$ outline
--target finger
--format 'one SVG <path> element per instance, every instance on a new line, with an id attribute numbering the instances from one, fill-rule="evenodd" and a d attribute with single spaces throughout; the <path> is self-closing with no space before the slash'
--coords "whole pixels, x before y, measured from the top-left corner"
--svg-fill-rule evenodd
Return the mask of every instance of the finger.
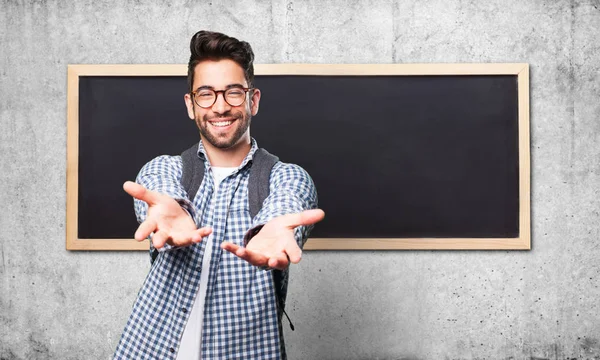
<path id="1" fill-rule="evenodd" d="M 289 214 L 281 216 L 281 220 L 287 227 L 294 228 L 303 225 L 312 225 L 324 219 L 325 213 L 320 209 L 312 209 L 310 210 L 306 210 L 299 213 Z"/>
<path id="2" fill-rule="evenodd" d="M 183 247 L 192 245 L 192 244 L 201 242 L 203 237 L 197 230 L 189 230 L 185 231 L 171 231 L 167 243 L 173 246 Z"/>
<path id="3" fill-rule="evenodd" d="M 279 270 L 283 270 L 289 266 L 289 262 L 287 257 L 285 253 L 281 252 L 279 255 L 269 258 L 268 262 L 268 266 Z"/>
<path id="4" fill-rule="evenodd" d="M 221 248 L 227 251 L 235 254 L 235 253 L 240 246 L 237 245 L 231 242 L 224 242 L 221 244 Z"/>
<path id="5" fill-rule="evenodd" d="M 157 231 L 152 237 L 152 242 L 155 248 L 158 249 L 162 248 L 165 244 L 167 242 L 168 236 L 164 231 Z"/>
<path id="6" fill-rule="evenodd" d="M 149 237 L 151 233 L 155 231 L 157 228 L 157 224 L 154 220 L 148 219 L 147 219 L 143 222 L 142 222 L 135 233 L 134 237 L 137 241 L 141 241 Z"/>
<path id="7" fill-rule="evenodd" d="M 123 189 L 130 195 L 135 198 L 139 200 L 145 201 L 149 206 L 154 204 L 158 201 L 160 193 L 155 192 L 147 189 L 141 185 L 131 181 L 128 181 L 123 184 Z"/>
<path id="8" fill-rule="evenodd" d="M 288 246 L 284 249 L 286 254 L 287 254 L 288 258 L 291 263 L 296 264 L 300 262 L 302 255 L 302 251 L 295 241 L 296 240 L 292 239 L 289 246 Z"/>
<path id="9" fill-rule="evenodd" d="M 192 242 L 197 243 L 201 241 L 202 239 L 203 238 L 209 236 L 212 232 L 212 228 L 208 227 L 204 227 L 197 230 L 195 230 L 193 235 L 192 236 Z"/>
<path id="10" fill-rule="evenodd" d="M 212 229 L 208 227 L 204 227 L 194 231 L 192 235 L 192 242 L 197 244 L 198 243 L 203 239 L 212 233 Z"/>
<path id="11" fill-rule="evenodd" d="M 268 262 L 268 258 L 265 256 L 259 253 L 229 242 L 225 242 L 221 244 L 221 248 L 232 253 L 242 259 L 255 266 L 266 266 Z"/>

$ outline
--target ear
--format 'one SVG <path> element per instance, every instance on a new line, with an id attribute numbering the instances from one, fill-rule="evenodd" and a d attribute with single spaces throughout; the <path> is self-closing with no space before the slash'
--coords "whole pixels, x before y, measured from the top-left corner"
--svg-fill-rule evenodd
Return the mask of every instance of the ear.
<path id="1" fill-rule="evenodd" d="M 261 92 L 259 89 L 255 88 L 253 91 L 251 99 L 250 98 L 251 112 L 252 116 L 255 116 L 258 112 L 259 108 L 259 104 L 261 96 Z"/>
<path id="2" fill-rule="evenodd" d="M 184 99 L 187 109 L 188 115 L 191 120 L 195 120 L 194 102 L 193 101 L 191 95 L 192 94 L 187 93 L 184 95 Z"/>

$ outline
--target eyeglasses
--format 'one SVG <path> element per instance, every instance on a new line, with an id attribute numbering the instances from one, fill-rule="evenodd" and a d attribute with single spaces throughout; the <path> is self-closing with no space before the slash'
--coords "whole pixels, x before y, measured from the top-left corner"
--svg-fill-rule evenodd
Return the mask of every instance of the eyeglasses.
<path id="1" fill-rule="evenodd" d="M 217 99 L 219 93 L 223 93 L 224 100 L 231 106 L 239 106 L 243 104 L 245 100 L 246 96 L 245 96 L 248 91 L 254 90 L 254 88 L 247 88 L 236 87 L 223 90 L 214 90 L 206 88 L 197 90 L 191 93 L 194 99 L 195 103 L 199 106 L 203 108 L 208 108 L 212 107 L 215 103 Z"/>

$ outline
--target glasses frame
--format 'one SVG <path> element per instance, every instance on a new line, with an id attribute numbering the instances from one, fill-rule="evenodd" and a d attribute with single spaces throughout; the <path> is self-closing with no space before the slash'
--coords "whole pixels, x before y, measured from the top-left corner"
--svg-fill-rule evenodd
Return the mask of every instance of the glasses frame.
<path id="1" fill-rule="evenodd" d="M 220 93 L 222 93 L 223 98 L 226 103 L 231 106 L 234 107 L 243 105 L 246 101 L 246 96 L 248 92 L 257 89 L 255 88 L 234 87 L 227 89 L 223 90 L 205 89 L 198 89 L 191 92 L 192 97 L 195 103 L 200 107 L 206 109 L 211 108 L 216 102 Z M 209 106 L 203 106 L 199 104 L 196 98 L 196 93 L 202 90 L 210 90 L 215 93 L 215 97 L 213 103 Z M 225 93 L 230 90 L 242 90 L 245 92 L 243 101 L 238 105 L 233 105 L 227 101 Z"/>

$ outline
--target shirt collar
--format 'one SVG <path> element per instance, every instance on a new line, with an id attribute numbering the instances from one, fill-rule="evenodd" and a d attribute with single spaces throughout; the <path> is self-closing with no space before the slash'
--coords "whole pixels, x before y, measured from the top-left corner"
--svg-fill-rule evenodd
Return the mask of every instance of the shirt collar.
<path id="1" fill-rule="evenodd" d="M 251 138 L 251 149 L 238 168 L 238 170 L 239 170 L 245 167 L 252 160 L 255 153 L 258 149 L 257 141 L 253 138 Z M 204 148 L 202 140 L 199 141 L 198 149 L 197 153 L 200 158 L 210 166 L 212 166 L 211 165 L 208 159 L 205 148 Z"/>

